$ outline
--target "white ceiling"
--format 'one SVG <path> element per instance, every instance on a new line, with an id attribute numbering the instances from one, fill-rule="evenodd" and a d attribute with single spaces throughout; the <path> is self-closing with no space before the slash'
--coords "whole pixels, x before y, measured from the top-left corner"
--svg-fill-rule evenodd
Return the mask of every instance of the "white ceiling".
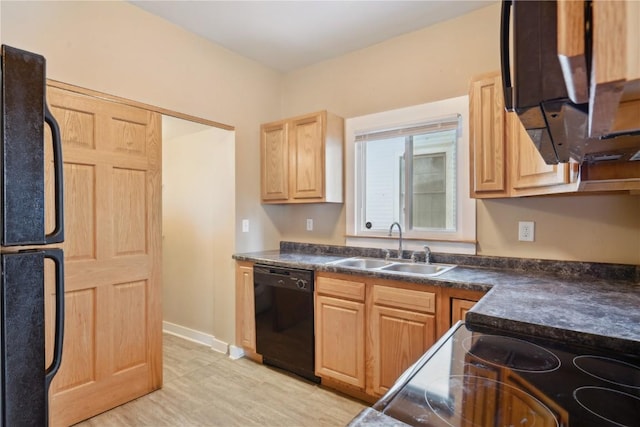
<path id="1" fill-rule="evenodd" d="M 378 43 L 402 34 L 408 33 L 489 5 L 498 0 L 396 1 L 180 1 L 166 1 L 144 0 L 131 3 L 239 54 L 281 71 L 288 71 L 303 67 Z"/>

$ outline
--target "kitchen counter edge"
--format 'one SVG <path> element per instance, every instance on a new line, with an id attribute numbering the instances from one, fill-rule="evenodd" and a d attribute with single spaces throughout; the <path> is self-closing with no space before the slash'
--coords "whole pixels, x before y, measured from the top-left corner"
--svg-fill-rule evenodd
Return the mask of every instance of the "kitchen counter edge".
<path id="1" fill-rule="evenodd" d="M 310 269 L 316 271 L 354 275 L 459 289 L 488 292 L 467 314 L 466 322 L 470 329 L 498 329 L 517 334 L 528 335 L 581 345 L 601 348 L 623 353 L 640 354 L 640 301 L 640 285 L 626 281 L 587 277 L 563 277 L 553 274 L 461 265 L 439 276 L 434 277 L 407 275 L 375 270 L 369 270 L 341 267 L 329 263 L 349 257 L 353 254 L 333 254 L 288 252 L 277 250 L 233 254 L 235 260 L 289 268 Z"/>

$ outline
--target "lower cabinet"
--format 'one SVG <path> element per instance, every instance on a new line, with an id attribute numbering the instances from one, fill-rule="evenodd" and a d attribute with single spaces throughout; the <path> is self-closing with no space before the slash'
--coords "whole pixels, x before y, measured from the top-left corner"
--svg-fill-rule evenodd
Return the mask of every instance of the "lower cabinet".
<path id="1" fill-rule="evenodd" d="M 351 275 L 331 273 L 317 273 L 315 283 L 315 374 L 322 378 L 323 383 L 359 398 L 374 401 L 389 390 L 399 376 L 415 362 L 458 320 L 463 320 L 466 313 L 484 294 L 483 292 L 455 289 Z M 242 347 L 248 357 L 258 361 L 263 359 L 256 352 L 254 305 L 253 262 L 236 262 L 236 344 Z"/>
<path id="2" fill-rule="evenodd" d="M 361 389 L 365 388 L 365 286 L 363 282 L 318 276 L 316 282 L 315 311 L 315 340 L 316 350 L 315 367 L 316 375 L 325 378 L 330 378 Z"/>
<path id="3" fill-rule="evenodd" d="M 483 297 L 485 293 L 480 291 L 449 288 L 444 288 L 442 292 L 442 308 L 441 315 L 438 326 L 438 335 L 443 335 L 449 329 L 459 321 L 464 321 L 467 313 L 475 304 L 478 301 Z"/>
<path id="4" fill-rule="evenodd" d="M 435 302 L 436 293 L 374 285 L 370 288 L 372 292 L 372 303 L 369 314 L 369 332 L 371 371 L 371 381 L 367 388 L 367 393 L 377 396 L 383 395 L 394 384 L 398 377 L 432 346 L 436 339 Z"/>
<path id="5" fill-rule="evenodd" d="M 464 321 L 466 314 L 475 304 L 478 300 L 471 300 L 456 298 L 451 298 L 451 325 L 452 325 L 459 321 Z"/>
<path id="6" fill-rule="evenodd" d="M 436 340 L 436 314 L 437 288 L 421 285 L 410 285 L 400 282 L 373 280 L 369 278 L 328 273 L 319 273 L 316 278 L 315 312 L 316 320 L 316 375 L 336 386 L 347 385 L 343 390 L 348 393 L 356 390 L 374 399 L 385 393 L 403 372 L 415 362 Z"/>
<path id="7" fill-rule="evenodd" d="M 256 340 L 254 310 L 254 295 L 253 272 L 253 263 L 243 262 L 236 263 L 236 343 L 241 346 L 250 357 L 256 350 Z"/>

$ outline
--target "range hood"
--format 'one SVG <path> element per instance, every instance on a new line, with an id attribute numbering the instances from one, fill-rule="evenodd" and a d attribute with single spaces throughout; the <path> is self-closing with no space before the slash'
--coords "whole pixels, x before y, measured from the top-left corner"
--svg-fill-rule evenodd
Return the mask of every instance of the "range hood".
<path id="1" fill-rule="evenodd" d="M 536 147 L 547 164 L 565 163 L 571 160 L 584 163 L 640 161 L 640 52 L 638 22 L 640 22 L 640 2 L 629 1 L 609 2 L 600 0 L 588 1 L 549 1 L 505 0 L 502 6 L 501 47 L 502 74 L 506 110 L 516 112 Z"/>

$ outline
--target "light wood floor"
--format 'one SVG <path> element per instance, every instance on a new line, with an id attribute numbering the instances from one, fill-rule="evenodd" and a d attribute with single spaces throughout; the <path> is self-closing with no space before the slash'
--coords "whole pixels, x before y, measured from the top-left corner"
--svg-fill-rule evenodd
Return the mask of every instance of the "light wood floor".
<path id="1" fill-rule="evenodd" d="M 366 406 L 362 403 L 348 398 L 316 385 L 246 359 L 233 360 L 204 346 L 170 335 L 164 334 L 164 385 L 162 389 L 92 418 L 77 425 L 82 427 L 105 426 L 121 427 L 126 426 L 251 426 L 344 426 Z"/>

